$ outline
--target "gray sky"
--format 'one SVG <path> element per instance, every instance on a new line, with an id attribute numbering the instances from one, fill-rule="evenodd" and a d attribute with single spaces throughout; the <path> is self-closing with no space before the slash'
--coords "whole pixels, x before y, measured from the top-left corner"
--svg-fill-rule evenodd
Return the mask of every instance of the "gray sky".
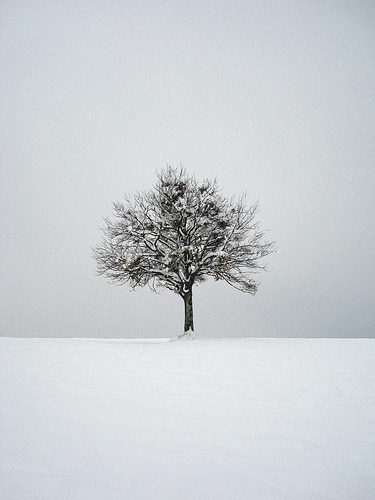
<path id="1" fill-rule="evenodd" d="M 1 225 L 1 334 L 9 336 L 159 337 L 175 335 L 183 330 L 183 302 L 168 290 L 157 296 L 146 288 L 133 292 L 96 277 L 91 248 L 100 242 L 102 218 L 112 213 L 112 203 L 124 194 L 147 189 L 156 181 L 155 172 L 168 164 L 183 165 L 198 178 L 217 178 L 226 195 L 248 192 L 249 202 L 261 201 L 259 219 L 280 252 L 268 258 L 270 272 L 259 275 L 262 284 L 255 298 L 220 283 L 209 282 L 194 288 L 196 331 L 209 336 L 326 337 L 375 336 L 375 143 L 375 5 L 373 1 L 268 1 L 234 0 L 144 1 L 88 0 L 40 1 L 2 0 L 1 5 L 2 26 Z"/>

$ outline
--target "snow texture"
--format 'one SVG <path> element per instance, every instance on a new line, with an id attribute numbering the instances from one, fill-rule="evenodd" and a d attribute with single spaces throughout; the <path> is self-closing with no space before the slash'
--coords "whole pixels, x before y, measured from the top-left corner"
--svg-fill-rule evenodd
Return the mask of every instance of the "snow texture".
<path id="1" fill-rule="evenodd" d="M 8 500 L 82 500 L 167 499 L 342 500 L 373 500 L 375 495 L 375 339 L 202 339 L 186 342 L 165 340 L 18 339 L 0 338 L 1 396 L 0 498 Z"/>

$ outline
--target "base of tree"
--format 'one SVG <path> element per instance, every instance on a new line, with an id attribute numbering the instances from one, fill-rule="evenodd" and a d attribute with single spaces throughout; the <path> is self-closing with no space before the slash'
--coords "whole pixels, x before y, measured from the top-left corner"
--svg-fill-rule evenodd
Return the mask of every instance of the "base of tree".
<path id="1" fill-rule="evenodd" d="M 196 335 L 194 331 L 193 330 L 189 330 L 184 332 L 176 338 L 180 339 L 196 339 Z"/>

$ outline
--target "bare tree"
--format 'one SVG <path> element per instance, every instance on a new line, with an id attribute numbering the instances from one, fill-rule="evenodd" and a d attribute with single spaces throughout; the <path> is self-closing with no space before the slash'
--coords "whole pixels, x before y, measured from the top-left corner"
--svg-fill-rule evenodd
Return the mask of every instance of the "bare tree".
<path id="1" fill-rule="evenodd" d="M 105 220 L 104 237 L 102 243 L 93 251 L 98 265 L 98 273 L 120 284 L 127 284 L 134 288 L 147 285 L 154 291 L 159 288 L 166 288 L 180 295 L 184 301 L 185 311 L 184 335 L 190 337 L 194 330 L 192 293 L 193 285 L 204 282 L 210 276 L 217 280 L 224 280 L 236 289 L 255 295 L 258 285 L 251 275 L 265 268 L 258 260 L 274 251 L 273 243 L 261 241 L 264 235 L 255 219 L 259 204 L 246 208 L 245 197 L 228 199 L 221 195 L 216 181 L 204 180 L 201 184 L 183 168 L 174 168 L 170 166 L 158 173 L 158 182 L 153 189 L 130 197 L 126 195 L 123 203 L 114 203 L 115 221 Z"/>

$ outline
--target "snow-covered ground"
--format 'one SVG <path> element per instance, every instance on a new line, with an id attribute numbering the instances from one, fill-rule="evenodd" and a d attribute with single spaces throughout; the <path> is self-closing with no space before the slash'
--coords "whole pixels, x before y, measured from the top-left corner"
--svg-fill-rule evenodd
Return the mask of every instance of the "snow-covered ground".
<path id="1" fill-rule="evenodd" d="M 0 338 L 1 398 L 0 402 L 1 420 L 0 455 L 1 475 L 0 498 L 7 500 L 95 500 L 160 499 L 343 500 L 373 500 L 375 496 L 375 339 L 204 339 L 171 342 L 164 340 L 20 339 Z"/>

